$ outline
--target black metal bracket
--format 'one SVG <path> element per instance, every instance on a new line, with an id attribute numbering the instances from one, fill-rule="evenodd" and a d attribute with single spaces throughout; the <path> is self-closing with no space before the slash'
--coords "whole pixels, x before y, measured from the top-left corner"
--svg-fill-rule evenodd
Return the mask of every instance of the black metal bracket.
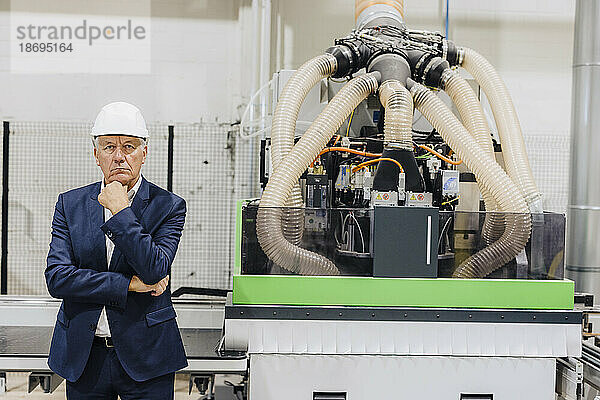
<path id="1" fill-rule="evenodd" d="M 347 398 L 347 392 L 313 392 L 313 400 L 346 400 Z"/>
<path id="2" fill-rule="evenodd" d="M 594 296 L 593 294 L 585 293 L 575 293 L 574 298 L 574 303 L 576 304 L 580 304 L 586 307 L 593 307 L 594 303 Z"/>
<path id="3" fill-rule="evenodd" d="M 173 191 L 173 162 L 174 140 L 174 126 L 169 124 L 168 129 L 168 137 L 167 160 L 167 190 L 171 192 Z"/>
<path id="4" fill-rule="evenodd" d="M 189 394 L 191 394 L 194 385 L 201 395 L 206 395 L 201 399 L 206 400 L 213 400 L 215 399 L 214 395 L 215 375 L 207 374 L 191 374 L 189 382 Z"/>
<path id="5" fill-rule="evenodd" d="M 8 203 L 9 181 L 9 140 L 10 126 L 8 121 L 3 121 L 3 147 L 2 174 L 3 178 L 2 185 L 2 211 L 1 234 L 1 250 L 0 273 L 0 294 L 7 294 L 7 284 L 8 276 L 7 272 L 8 258 Z"/>
<path id="6" fill-rule="evenodd" d="M 200 295 L 204 296 L 223 297 L 227 297 L 227 294 L 233 290 L 220 289 L 210 288 L 184 287 L 180 287 L 174 291 L 171 295 L 171 297 L 179 297 L 185 294 Z"/>
<path id="7" fill-rule="evenodd" d="M 270 147 L 270 137 L 265 139 L 261 139 L 260 146 L 260 153 L 259 176 L 259 183 L 261 184 L 261 188 L 264 189 L 268 183 L 269 175 L 268 168 L 267 164 L 270 162 L 270 158 L 271 157 L 267 158 L 267 152 Z"/>
<path id="8" fill-rule="evenodd" d="M 28 393 L 30 393 L 39 385 L 42 389 L 44 393 L 53 393 L 56 388 L 61 384 L 64 379 L 58 375 L 54 373 L 46 372 L 34 372 L 29 375 L 28 384 Z"/>

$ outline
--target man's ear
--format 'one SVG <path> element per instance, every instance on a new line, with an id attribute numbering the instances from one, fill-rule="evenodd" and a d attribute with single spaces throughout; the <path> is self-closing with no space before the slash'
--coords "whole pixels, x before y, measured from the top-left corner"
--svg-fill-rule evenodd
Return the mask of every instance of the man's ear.
<path id="1" fill-rule="evenodd" d="M 147 145 L 145 145 L 143 151 L 143 155 L 142 164 L 144 164 L 146 160 L 147 152 Z"/>
<path id="2" fill-rule="evenodd" d="M 93 154 L 97 165 L 99 166 L 100 165 L 97 154 L 97 150 L 95 146 L 94 146 L 93 150 Z"/>

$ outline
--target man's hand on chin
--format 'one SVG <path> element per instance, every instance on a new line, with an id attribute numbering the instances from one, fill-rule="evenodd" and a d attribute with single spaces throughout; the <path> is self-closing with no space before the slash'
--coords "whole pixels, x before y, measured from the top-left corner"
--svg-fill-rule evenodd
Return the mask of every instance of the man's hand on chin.
<path id="1" fill-rule="evenodd" d="M 113 181 L 104 187 L 98 197 L 99 203 L 104 207 L 109 209 L 114 216 L 116 214 L 125 208 L 129 206 L 127 194 L 127 186 L 123 185 L 117 181 Z"/>

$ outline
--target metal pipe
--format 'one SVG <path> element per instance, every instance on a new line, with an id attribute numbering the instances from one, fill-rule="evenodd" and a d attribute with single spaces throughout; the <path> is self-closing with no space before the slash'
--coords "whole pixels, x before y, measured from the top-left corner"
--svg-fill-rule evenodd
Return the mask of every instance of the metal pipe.
<path id="1" fill-rule="evenodd" d="M 271 0 L 262 0 L 261 5 L 262 10 L 261 17 L 260 42 L 260 47 L 261 55 L 260 59 L 259 82 L 259 86 L 262 87 L 268 83 L 270 79 L 271 51 Z M 261 111 L 261 115 L 264 119 L 267 114 L 267 96 L 262 92 L 260 96 Z"/>
<path id="2" fill-rule="evenodd" d="M 600 21 L 600 3 L 596 1 L 578 0 L 576 6 L 573 63 L 571 130 L 571 153 L 570 190 L 568 208 L 568 227 L 566 269 L 567 276 L 575 281 L 577 291 L 600 295 L 600 183 L 597 178 L 600 168 L 600 158 L 597 154 L 600 144 L 600 115 L 597 111 L 600 107 Z"/>
<path id="3" fill-rule="evenodd" d="M 260 51 L 258 35 L 259 35 L 259 19 L 260 15 L 259 11 L 259 0 L 252 0 L 252 22 L 251 45 L 253 46 L 252 59 L 252 63 L 250 67 L 250 82 L 251 82 L 249 98 L 253 96 L 259 88 L 259 70 L 258 72 L 259 65 Z M 252 122 L 255 118 L 252 107 L 250 111 L 251 115 L 250 119 Z"/>
<path id="4" fill-rule="evenodd" d="M 358 29 L 360 29 L 371 26 L 384 25 L 393 25 L 397 26 L 402 24 L 404 19 L 404 0 L 355 0 L 355 24 Z"/>
<path id="5" fill-rule="evenodd" d="M 261 41 L 260 49 L 261 53 L 260 66 L 260 81 L 259 85 L 262 86 L 267 83 L 270 79 L 271 46 L 271 0 L 262 0 L 261 11 L 262 17 L 261 15 L 260 43 Z"/>
<path id="6" fill-rule="evenodd" d="M 448 39 L 449 39 L 449 0 L 446 0 L 445 15 L 445 38 Z"/>
<path id="7" fill-rule="evenodd" d="M 168 136 L 167 159 L 167 190 L 173 192 L 173 161 L 174 139 L 174 125 L 168 125 Z"/>
<path id="8" fill-rule="evenodd" d="M 2 189 L 2 211 L 1 234 L 1 252 L 0 275 L 0 294 L 7 294 L 7 283 L 8 275 L 7 270 L 8 258 L 8 214 L 9 174 L 9 139 L 10 129 L 8 121 L 3 121 L 3 157 L 2 172 L 3 176 Z"/>
<path id="9" fill-rule="evenodd" d="M 377 5 L 385 5 L 393 8 L 404 18 L 404 0 L 355 0 L 355 21 L 357 21 L 361 13 L 370 7 Z"/>

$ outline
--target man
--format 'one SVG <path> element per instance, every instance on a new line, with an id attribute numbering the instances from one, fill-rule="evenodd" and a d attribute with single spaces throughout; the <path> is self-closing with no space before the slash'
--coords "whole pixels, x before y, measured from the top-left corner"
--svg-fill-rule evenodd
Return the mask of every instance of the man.
<path id="1" fill-rule="evenodd" d="M 145 180 L 140 173 L 146 158 L 148 132 L 140 110 L 128 103 L 116 102 L 101 108 L 91 132 L 94 144 L 93 155 L 104 176 L 103 181 L 59 194 L 52 225 L 52 236 L 45 274 L 49 293 L 54 297 L 63 299 L 53 334 L 48 364 L 52 370 L 67 380 L 67 398 L 71 400 L 84 399 L 145 399 L 173 399 L 174 372 L 188 365 L 170 296 L 169 274 L 185 221 L 186 205 L 183 199 Z"/>

